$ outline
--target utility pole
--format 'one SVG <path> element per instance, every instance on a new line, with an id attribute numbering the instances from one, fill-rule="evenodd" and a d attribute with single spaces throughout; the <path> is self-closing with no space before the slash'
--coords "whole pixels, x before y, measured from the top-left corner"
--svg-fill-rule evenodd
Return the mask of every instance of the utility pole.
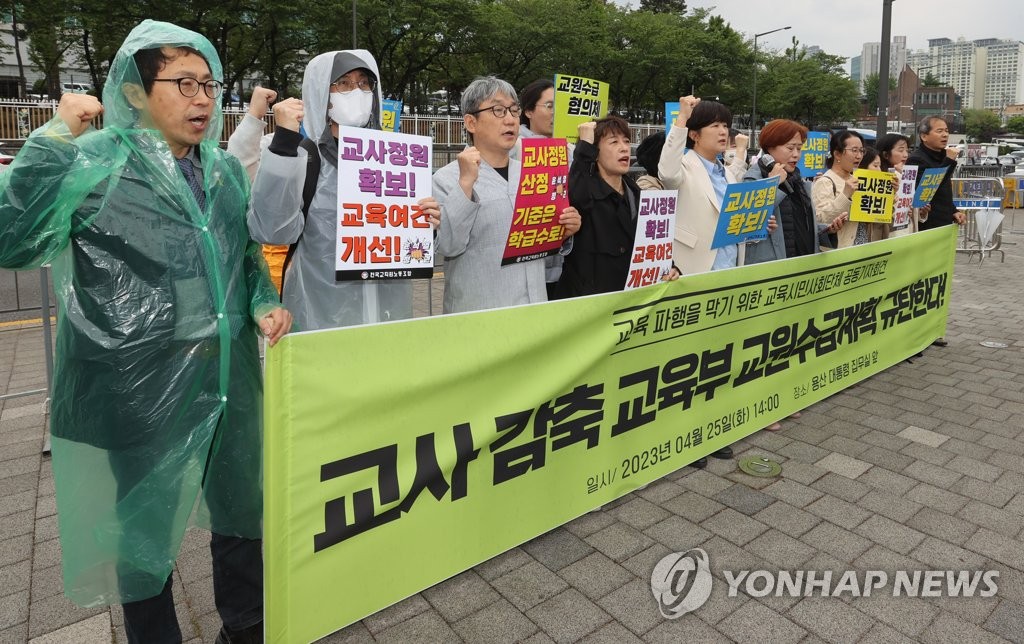
<path id="1" fill-rule="evenodd" d="M 882 27 L 879 69 L 878 110 L 876 129 L 876 136 L 880 138 L 888 131 L 887 124 L 887 116 L 889 100 L 889 92 L 888 88 L 889 78 L 892 2 L 895 0 L 883 0 Z"/>
<path id="2" fill-rule="evenodd" d="M 771 34 L 780 31 L 792 29 L 790 25 L 783 27 L 755 34 L 753 43 L 754 57 L 753 92 L 749 142 L 748 145 L 752 145 L 756 149 L 755 135 L 757 115 L 757 81 L 758 71 L 757 48 L 757 42 L 759 37 Z"/>

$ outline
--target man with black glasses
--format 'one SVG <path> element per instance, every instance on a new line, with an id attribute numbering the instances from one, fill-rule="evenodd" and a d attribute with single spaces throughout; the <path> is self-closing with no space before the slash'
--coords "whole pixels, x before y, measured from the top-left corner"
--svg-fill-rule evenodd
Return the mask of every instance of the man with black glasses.
<path id="1" fill-rule="evenodd" d="M 540 260 L 502 265 L 501 260 L 512 221 L 514 205 L 520 182 L 521 163 L 508 156 L 519 136 L 519 118 L 521 111 L 514 88 L 504 80 L 490 76 L 476 79 L 464 91 L 461 101 L 464 124 L 471 137 L 471 145 L 460 152 L 456 160 L 436 172 L 432 188 L 442 210 L 436 250 L 445 257 L 445 286 L 443 312 L 448 313 L 488 309 L 547 301 L 544 262 Z M 575 208 L 569 207 L 560 212 L 559 221 L 569 236 L 580 228 L 580 217 Z"/>
<path id="2" fill-rule="evenodd" d="M 211 544 L 215 601 L 223 623 L 217 642 L 262 642 L 261 469 L 262 387 L 257 335 L 261 330 L 273 346 L 290 328 L 291 316 L 280 307 L 259 248 L 246 231 L 247 179 L 238 161 L 220 150 L 222 70 L 215 50 L 205 37 L 173 25 L 146 20 L 131 32 L 112 63 L 101 103 L 90 95 L 64 94 L 53 120 L 30 137 L 0 184 L 0 266 L 26 268 L 53 262 L 59 310 L 51 428 L 65 595 L 82 606 L 122 603 L 129 642 L 182 642 L 172 595 L 172 570 L 190 517 L 213 532 Z M 105 129 L 91 129 L 90 122 L 103 113 Z"/>

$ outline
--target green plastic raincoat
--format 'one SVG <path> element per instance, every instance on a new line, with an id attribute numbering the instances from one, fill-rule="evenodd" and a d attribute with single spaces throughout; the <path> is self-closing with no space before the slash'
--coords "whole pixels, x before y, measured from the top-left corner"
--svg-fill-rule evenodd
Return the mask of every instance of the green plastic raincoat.
<path id="1" fill-rule="evenodd" d="M 141 83 L 132 55 L 141 48 L 189 46 L 203 53 L 216 80 L 223 77 L 218 55 L 206 38 L 177 26 L 146 20 L 131 32 L 113 62 L 104 92 L 105 127 L 74 138 L 59 117 L 33 133 L 0 181 L 0 266 L 27 269 L 52 262 L 59 309 L 51 425 L 53 461 L 66 595 L 82 606 L 134 601 L 157 595 L 169 575 L 190 519 L 221 534 L 257 538 L 261 535 L 261 381 L 256 320 L 279 305 L 258 245 L 249 238 L 245 218 L 249 198 L 247 177 L 237 160 L 218 149 L 222 119 L 219 104 L 199 149 L 207 206 L 201 211 L 159 130 L 141 129 L 139 114 L 124 98 L 123 86 Z"/>

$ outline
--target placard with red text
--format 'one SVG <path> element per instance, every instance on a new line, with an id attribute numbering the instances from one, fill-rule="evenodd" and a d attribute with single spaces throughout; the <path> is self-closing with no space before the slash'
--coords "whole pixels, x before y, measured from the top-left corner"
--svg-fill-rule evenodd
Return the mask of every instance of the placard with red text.
<path id="1" fill-rule="evenodd" d="M 674 190 L 643 190 L 640 195 L 633 255 L 624 290 L 628 290 L 654 284 L 662 280 L 670 271 L 672 264 L 673 238 L 675 227 L 676 207 L 678 192 Z"/>
<path id="2" fill-rule="evenodd" d="M 557 253 L 566 233 L 558 221 L 562 210 L 568 207 L 568 174 L 569 164 L 566 139 L 539 139 L 529 138 L 522 140 L 522 172 L 513 212 L 513 217 L 501 264 L 505 265 L 539 259 Z"/>

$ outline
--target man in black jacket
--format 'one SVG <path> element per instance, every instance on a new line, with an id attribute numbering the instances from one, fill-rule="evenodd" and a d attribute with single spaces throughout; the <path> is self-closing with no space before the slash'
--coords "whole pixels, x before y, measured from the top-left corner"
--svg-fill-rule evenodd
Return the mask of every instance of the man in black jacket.
<path id="1" fill-rule="evenodd" d="M 955 148 L 946 148 L 950 132 L 946 123 L 941 117 L 929 116 L 922 119 L 918 126 L 920 145 L 909 157 L 908 164 L 919 166 L 918 183 L 922 179 L 923 170 L 933 168 L 949 168 L 944 176 L 930 205 L 930 211 L 926 220 L 920 223 L 919 230 L 926 230 L 955 223 L 962 225 L 967 221 L 964 213 L 957 211 L 954 205 L 951 180 L 956 164 L 957 152 Z"/>
<path id="2" fill-rule="evenodd" d="M 954 223 L 962 226 L 966 221 L 965 214 L 957 210 L 953 202 L 952 177 L 956 165 L 957 149 L 947 147 L 949 132 L 946 122 L 941 117 L 929 116 L 922 119 L 918 125 L 918 132 L 920 144 L 910 156 L 907 163 L 919 166 L 918 183 L 922 180 L 923 170 L 931 168 L 948 168 L 931 202 L 925 208 L 929 208 L 927 218 L 919 223 L 919 230 L 927 230 Z M 932 344 L 942 347 L 947 346 L 947 340 L 938 337 Z"/>

